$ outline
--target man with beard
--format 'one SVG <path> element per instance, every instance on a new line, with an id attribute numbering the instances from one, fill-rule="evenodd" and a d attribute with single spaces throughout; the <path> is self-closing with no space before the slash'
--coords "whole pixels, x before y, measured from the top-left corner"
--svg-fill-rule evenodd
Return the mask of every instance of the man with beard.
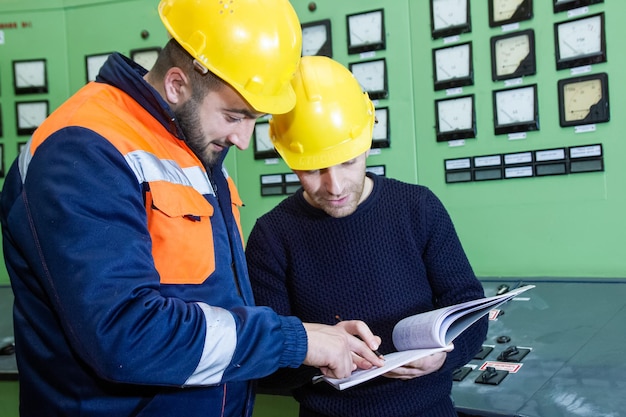
<path id="1" fill-rule="evenodd" d="M 383 355 L 394 351 L 392 336 L 393 325 L 407 316 L 484 297 L 482 286 L 475 276 L 446 210 L 440 201 L 428 188 L 366 173 L 366 165 L 375 119 L 375 108 L 350 71 L 330 58 L 305 56 L 292 82 L 296 95 L 296 105 L 290 112 L 273 116 L 270 122 L 270 137 L 277 151 L 298 177 L 302 187 L 257 221 L 249 237 L 246 252 L 256 304 L 270 306 L 281 314 L 295 315 L 304 320 L 330 324 L 339 318 L 364 320 L 382 340 L 380 351 Z M 460 335 L 449 349 L 407 364 L 365 384 L 341 392 L 324 383 L 311 384 L 314 369 L 280 370 L 262 383 L 282 382 L 284 388 L 294 388 L 294 397 L 300 404 L 300 417 L 444 417 L 457 416 L 451 398 L 452 372 L 469 361 L 480 349 L 486 335 L 487 321 L 483 318 Z"/>
<path id="2" fill-rule="evenodd" d="M 161 0 L 158 12 L 171 37 L 149 72 L 118 53 L 111 55 L 94 82 L 87 85 L 59 107 L 36 131 L 6 176 L 0 205 L 5 258 L 14 294 L 15 349 L 20 381 L 21 416 L 251 416 L 254 398 L 253 381 L 283 367 L 296 367 L 304 363 L 319 368 L 326 374 L 345 378 L 357 366 L 382 365 L 382 361 L 371 352 L 380 343 L 363 322 L 353 321 L 336 326 L 303 323 L 295 317 L 280 316 L 267 307 L 255 307 L 246 267 L 239 218 L 240 198 L 222 163 L 230 146 L 247 149 L 255 121 L 260 115 L 290 111 L 295 99 L 290 82 L 300 60 L 301 30 L 296 14 L 287 0 L 221 2 L 205 0 Z"/>

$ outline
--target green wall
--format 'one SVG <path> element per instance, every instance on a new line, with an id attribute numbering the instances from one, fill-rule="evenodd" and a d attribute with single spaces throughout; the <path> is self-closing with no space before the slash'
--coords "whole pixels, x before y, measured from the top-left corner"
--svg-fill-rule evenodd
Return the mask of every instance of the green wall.
<path id="1" fill-rule="evenodd" d="M 435 140 L 434 100 L 446 97 L 446 91 L 433 91 L 431 50 L 445 45 L 442 39 L 433 40 L 430 31 L 430 10 L 428 1 L 396 0 L 390 3 L 377 0 L 342 1 L 318 0 L 314 11 L 309 10 L 310 1 L 292 0 L 301 22 L 331 19 L 333 57 L 345 65 L 366 60 L 384 58 L 387 62 L 389 98 L 376 101 L 377 107 L 389 107 L 392 147 L 374 152 L 367 161 L 371 165 L 384 165 L 387 176 L 428 186 L 435 191 L 449 209 L 478 276 L 513 276 L 622 277 L 626 272 L 626 262 L 620 255 L 626 224 L 622 215 L 626 210 L 626 169 L 621 161 L 626 152 L 626 142 L 621 139 L 625 121 L 619 117 L 625 102 L 618 93 L 624 89 L 624 82 L 618 70 L 625 61 L 615 41 L 625 34 L 621 26 L 626 10 L 616 2 L 610 1 L 590 6 L 588 14 L 605 12 L 608 62 L 592 65 L 591 73 L 608 72 L 612 119 L 588 133 L 575 133 L 573 128 L 560 128 L 558 120 L 557 81 L 571 76 L 570 70 L 555 70 L 553 24 L 570 18 L 566 12 L 554 13 L 550 1 L 534 2 L 534 18 L 519 23 L 517 30 L 534 29 L 536 41 L 537 73 L 522 80 L 523 85 L 538 84 L 540 130 L 528 133 L 526 139 L 514 140 L 493 133 L 492 91 L 506 87 L 504 83 L 491 81 L 490 38 L 503 33 L 501 27 L 489 28 L 487 2 L 472 0 L 471 5 L 472 32 L 461 34 L 454 43 L 473 42 L 474 85 L 463 87 L 463 94 L 475 94 L 477 138 L 466 140 L 464 146 L 452 146 Z M 2 136 L 4 167 L 8 167 L 17 154 L 17 145 L 28 138 L 16 135 L 14 101 L 46 98 L 53 109 L 85 83 L 85 55 L 118 51 L 128 54 L 130 50 L 163 45 L 167 38 L 156 13 L 157 0 L 101 1 L 75 0 L 4 0 L 0 7 L 0 23 L 17 22 L 17 28 L 2 28 L 4 43 L 0 45 L 0 107 L 4 131 Z M 583 145 L 598 143 L 603 145 L 605 172 L 451 184 L 445 183 L 444 160 L 449 159 Z M 260 197 L 260 175 L 291 172 L 281 160 L 255 160 L 251 149 L 231 152 L 227 164 L 246 203 L 242 216 L 244 232 L 249 232 L 258 216 L 270 209 L 284 197 Z M 369 54 L 347 54 L 346 15 L 384 7 L 386 31 L 386 48 Z M 12 59 L 47 58 L 49 93 L 14 97 L 12 89 Z M 6 272 L 0 267 L 0 282 L 7 282 Z"/>
<path id="2" fill-rule="evenodd" d="M 560 128 L 557 93 L 557 80 L 572 76 L 569 70 L 556 71 L 555 62 L 553 24 L 568 19 L 567 12 L 553 13 L 551 1 L 534 1 L 534 19 L 519 24 L 519 30 L 534 28 L 536 41 L 537 74 L 523 81 L 525 85 L 536 83 L 538 87 L 540 122 L 540 130 L 528 133 L 526 140 L 508 140 L 506 135 L 493 135 L 491 91 L 504 87 L 504 82 L 491 82 L 489 38 L 502 33 L 501 28 L 489 28 L 487 2 L 472 1 L 472 32 L 461 36 L 461 41 L 472 40 L 474 47 L 475 85 L 464 90 L 477 96 L 477 139 L 466 141 L 466 146 L 455 148 L 433 141 L 432 125 L 434 118 L 433 99 L 442 95 L 432 92 L 432 69 L 423 63 L 430 49 L 443 45 L 441 41 L 430 40 L 427 2 L 410 2 L 413 73 L 416 117 L 418 182 L 430 186 L 442 199 L 450 210 L 469 256 L 479 276 L 521 276 L 626 277 L 626 259 L 622 256 L 626 226 L 626 167 L 622 159 L 626 154 L 626 144 L 621 137 L 626 121 L 621 117 L 625 103 L 619 92 L 626 89 L 620 71 L 625 59 L 617 42 L 625 33 L 622 25 L 626 10 L 620 2 L 609 1 L 589 7 L 589 14 L 605 11 L 608 62 L 593 65 L 592 73 L 605 72 L 609 74 L 611 122 L 598 124 L 595 132 L 574 134 L 574 128 Z M 470 156 L 582 145 L 601 143 L 604 149 L 605 172 L 445 185 L 442 173 L 443 159 Z"/>
<path id="3" fill-rule="evenodd" d="M 609 74 L 611 121 L 597 125 L 594 132 L 576 133 L 573 127 L 561 128 L 559 124 L 557 80 L 572 77 L 570 70 L 555 70 L 553 23 L 570 19 L 567 12 L 553 13 L 551 1 L 534 1 L 534 18 L 519 23 L 517 30 L 531 29 L 535 31 L 537 74 L 522 79 L 522 85 L 538 84 L 540 130 L 528 133 L 525 139 L 510 140 L 507 135 L 495 135 L 493 131 L 492 91 L 505 88 L 505 83 L 491 81 L 490 37 L 504 33 L 500 27 L 489 28 L 487 1 L 471 1 L 472 32 L 461 34 L 455 43 L 473 42 L 474 85 L 463 87 L 463 94 L 475 94 L 477 138 L 466 140 L 464 146 L 452 146 L 436 141 L 434 100 L 446 97 L 446 91 L 433 91 L 432 50 L 445 45 L 442 39 L 431 39 L 429 1 L 316 1 L 317 11 L 308 11 L 309 1 L 293 0 L 302 23 L 331 18 L 333 39 L 333 57 L 344 64 L 383 57 L 388 61 L 389 99 L 378 101 L 377 106 L 388 106 L 391 113 L 391 147 L 369 158 L 369 165 L 385 165 L 388 176 L 428 186 L 440 197 L 449 210 L 475 270 L 478 276 L 559 277 L 622 277 L 626 275 L 626 259 L 622 256 L 626 226 L 626 164 L 621 162 L 626 155 L 626 142 L 622 138 L 626 121 L 621 116 L 625 103 L 619 92 L 625 89 L 621 71 L 625 59 L 617 42 L 625 33 L 621 25 L 626 15 L 626 10 L 620 2 L 610 1 L 590 6 L 587 14 L 605 12 L 608 62 L 592 65 L 591 73 L 605 72 Z M 449 184 L 445 183 L 444 160 L 494 154 L 502 154 L 592 144 L 603 145 L 605 172 Z M 251 149 L 237 155 L 238 183 L 247 204 L 243 214 L 244 230 L 249 231 L 257 217 L 280 201 L 280 197 L 259 197 L 259 175 L 290 172 L 283 162 L 273 165 L 254 160 Z M 382 7 L 385 11 L 386 49 L 369 56 L 347 55 L 345 15 Z"/>

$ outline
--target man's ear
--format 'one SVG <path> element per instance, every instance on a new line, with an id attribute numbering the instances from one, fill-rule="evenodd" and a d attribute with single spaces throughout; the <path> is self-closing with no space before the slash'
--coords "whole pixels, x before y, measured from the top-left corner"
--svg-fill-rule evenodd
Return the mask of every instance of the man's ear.
<path id="1" fill-rule="evenodd" d="M 189 80 L 183 70 L 177 67 L 172 67 L 167 72 L 164 78 L 164 91 L 166 100 L 172 105 L 176 105 L 185 102 L 190 95 Z"/>

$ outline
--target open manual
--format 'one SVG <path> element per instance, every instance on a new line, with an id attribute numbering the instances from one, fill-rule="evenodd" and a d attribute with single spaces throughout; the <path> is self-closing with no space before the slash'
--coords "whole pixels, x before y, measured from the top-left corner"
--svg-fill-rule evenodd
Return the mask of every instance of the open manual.
<path id="1" fill-rule="evenodd" d="M 398 351 L 384 355 L 385 365 L 381 367 L 354 371 L 350 377 L 339 379 L 321 376 L 315 377 L 313 382 L 324 381 L 341 390 L 360 384 L 420 358 L 445 350 L 447 345 L 475 322 L 495 308 L 515 297 L 523 292 L 535 287 L 534 285 L 526 285 L 497 296 L 487 297 L 406 317 L 398 322 L 394 327 L 392 336 L 394 345 Z"/>

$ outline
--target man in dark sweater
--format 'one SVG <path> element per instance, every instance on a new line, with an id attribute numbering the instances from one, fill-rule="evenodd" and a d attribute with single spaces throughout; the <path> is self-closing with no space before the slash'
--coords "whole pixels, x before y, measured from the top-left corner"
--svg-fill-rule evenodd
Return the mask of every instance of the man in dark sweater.
<path id="1" fill-rule="evenodd" d="M 366 173 L 366 157 L 371 144 L 375 108 L 350 72 L 338 63 L 326 57 L 303 57 L 297 74 L 292 83 L 296 92 L 296 106 L 290 113 L 274 116 L 270 121 L 270 133 L 274 146 L 301 181 L 302 188 L 259 219 L 249 236 L 246 253 L 256 304 L 270 306 L 280 314 L 297 316 L 304 321 L 333 324 L 337 318 L 364 320 L 382 340 L 379 350 L 383 354 L 395 351 L 391 335 L 394 323 L 407 316 L 483 297 L 482 286 L 475 276 L 447 212 L 440 201 L 428 188 Z M 309 370 L 282 370 L 260 384 L 269 386 L 279 382 L 293 389 L 293 395 L 300 404 L 300 417 L 381 417 L 456 416 L 451 396 L 452 372 L 468 362 L 481 347 L 487 333 L 487 319 L 483 318 L 458 337 L 451 349 L 410 363 L 378 378 L 344 391 L 337 391 L 326 383 L 312 384 Z"/>

